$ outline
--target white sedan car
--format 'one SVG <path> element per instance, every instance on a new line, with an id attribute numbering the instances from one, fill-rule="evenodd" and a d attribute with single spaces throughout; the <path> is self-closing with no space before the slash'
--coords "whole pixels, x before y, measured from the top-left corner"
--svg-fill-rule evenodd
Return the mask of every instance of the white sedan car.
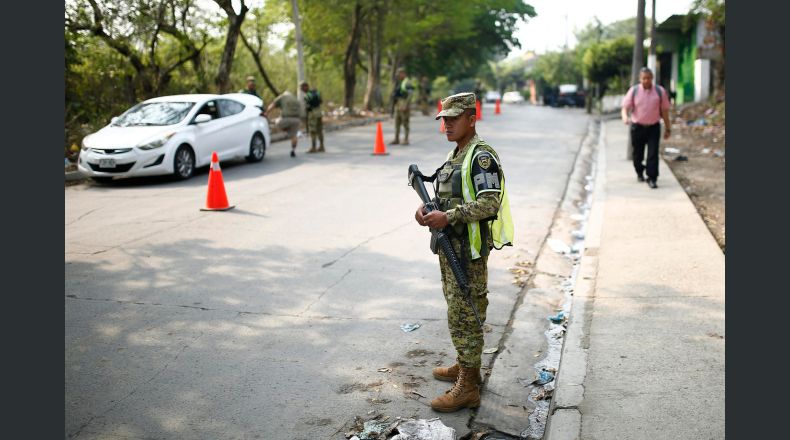
<path id="1" fill-rule="evenodd" d="M 503 94 L 503 102 L 508 103 L 513 103 L 520 104 L 524 102 L 525 100 L 521 93 L 517 91 L 510 91 Z"/>
<path id="2" fill-rule="evenodd" d="M 105 181 L 117 177 L 147 176 L 172 174 L 176 179 L 187 179 L 192 176 L 196 168 L 210 164 L 212 152 L 216 151 L 221 161 L 236 158 L 244 158 L 252 162 L 261 161 L 270 142 L 270 131 L 268 121 L 262 114 L 263 100 L 251 95 L 234 93 L 222 95 L 206 94 L 193 94 L 158 97 L 139 103 L 118 117 L 112 119 L 109 125 L 84 138 L 78 162 L 78 168 L 80 172 L 98 181 Z"/>

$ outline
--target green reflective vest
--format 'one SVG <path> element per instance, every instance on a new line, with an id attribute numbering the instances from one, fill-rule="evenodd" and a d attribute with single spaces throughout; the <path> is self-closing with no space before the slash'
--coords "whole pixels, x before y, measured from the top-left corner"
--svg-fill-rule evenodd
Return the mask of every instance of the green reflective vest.
<path id="1" fill-rule="evenodd" d="M 495 249 L 500 249 L 507 245 L 512 245 L 514 236 L 514 228 L 509 205 L 509 201 L 505 185 L 504 173 L 500 164 L 500 184 L 501 188 L 499 209 L 496 220 L 488 221 Z M 472 146 L 466 153 L 461 167 L 462 181 L 462 193 L 465 203 L 477 201 L 471 174 L 472 160 L 475 155 L 476 147 Z M 472 259 L 477 259 L 481 257 L 482 241 L 479 222 L 466 223 Z M 448 155 L 448 160 L 453 156 L 453 150 Z M 499 162 L 498 154 L 494 153 L 495 159 Z"/>

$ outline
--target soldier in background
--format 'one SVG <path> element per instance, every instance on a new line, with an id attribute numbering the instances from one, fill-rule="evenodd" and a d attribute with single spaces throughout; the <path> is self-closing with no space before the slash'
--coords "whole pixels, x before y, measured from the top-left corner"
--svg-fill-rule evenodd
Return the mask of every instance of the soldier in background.
<path id="1" fill-rule="evenodd" d="M 315 88 L 310 91 L 308 82 L 304 81 L 299 85 L 304 94 L 304 98 L 306 114 L 306 126 L 311 139 L 311 147 L 306 153 L 325 152 L 324 143 L 322 112 L 321 108 L 322 100 L 319 91 Z M 317 139 L 319 142 L 319 148 L 316 149 Z"/>
<path id="2" fill-rule="evenodd" d="M 398 68 L 396 75 L 396 79 L 392 95 L 392 99 L 394 104 L 395 120 L 395 139 L 389 144 L 400 144 L 399 136 L 401 124 L 403 125 L 405 138 L 402 144 L 409 145 L 409 128 L 410 104 L 414 88 L 407 76 L 405 68 Z"/>
<path id="3" fill-rule="evenodd" d="M 255 79 L 253 76 L 247 76 L 246 79 L 246 85 L 244 89 L 239 90 L 238 94 L 239 93 L 243 93 L 252 95 L 260 98 L 260 97 L 257 92 L 256 88 Z"/>
<path id="4" fill-rule="evenodd" d="M 418 99 L 422 114 L 427 116 L 430 113 L 429 104 L 431 92 L 431 83 L 427 76 L 422 76 L 419 86 L 419 97 Z"/>

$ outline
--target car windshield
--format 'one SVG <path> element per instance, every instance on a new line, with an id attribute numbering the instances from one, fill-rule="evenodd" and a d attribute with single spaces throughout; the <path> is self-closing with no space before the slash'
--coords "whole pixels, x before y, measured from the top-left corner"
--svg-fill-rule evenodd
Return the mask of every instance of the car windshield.
<path id="1" fill-rule="evenodd" d="M 176 124 L 185 118 L 189 111 L 196 103 L 190 102 L 153 102 L 151 103 L 141 103 L 132 108 L 119 117 L 112 125 L 124 127 L 131 126 L 163 126 Z"/>
<path id="2" fill-rule="evenodd" d="M 577 91 L 578 87 L 575 85 L 560 85 L 559 88 L 560 93 L 574 93 Z"/>

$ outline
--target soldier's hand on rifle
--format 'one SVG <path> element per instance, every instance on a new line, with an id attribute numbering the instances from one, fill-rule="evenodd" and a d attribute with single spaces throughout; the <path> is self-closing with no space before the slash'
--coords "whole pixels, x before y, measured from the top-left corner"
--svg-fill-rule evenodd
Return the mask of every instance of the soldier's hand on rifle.
<path id="1" fill-rule="evenodd" d="M 424 203 L 421 203 L 418 207 L 415 216 L 416 221 L 422 226 L 426 226 L 426 225 L 424 221 Z"/>
<path id="2" fill-rule="evenodd" d="M 440 211 L 436 210 L 438 211 L 433 211 L 423 216 L 423 221 L 425 225 L 437 230 L 440 230 L 446 227 L 449 223 L 447 215 L 445 212 Z"/>

